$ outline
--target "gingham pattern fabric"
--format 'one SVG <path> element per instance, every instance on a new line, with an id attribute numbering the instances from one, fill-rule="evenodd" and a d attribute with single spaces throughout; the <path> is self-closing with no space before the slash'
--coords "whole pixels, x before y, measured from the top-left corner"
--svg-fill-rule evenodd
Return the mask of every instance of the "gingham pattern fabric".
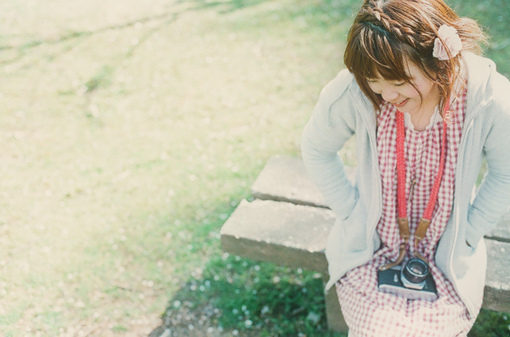
<path id="1" fill-rule="evenodd" d="M 466 94 L 465 90 L 459 97 L 451 102 L 447 136 L 447 146 L 444 171 L 436 205 L 427 234 L 418 247 L 414 247 L 414 240 L 409 240 L 413 249 L 418 249 L 430 262 L 431 271 L 438 291 L 438 297 L 435 301 L 419 300 L 410 300 L 390 294 L 379 292 L 377 288 L 377 267 L 396 259 L 398 255 L 398 248 L 401 241 L 397 223 L 396 130 L 396 111 L 394 106 L 388 103 L 382 104 L 378 120 L 378 130 L 377 137 L 382 184 L 383 202 L 382 215 L 377 227 L 382 243 L 382 248 L 374 254 L 373 259 L 368 263 L 350 271 L 335 285 L 344 316 L 350 330 L 349 336 L 364 337 L 380 336 L 417 337 L 434 336 L 441 337 L 466 336 L 474 322 L 474 318 L 470 319 L 467 310 L 451 284 L 434 264 L 434 255 L 437 244 L 446 226 L 452 206 L 455 181 L 454 177 L 456 164 L 457 153 L 462 131 Z M 428 128 L 422 132 L 415 131 L 410 120 L 410 116 L 406 114 L 406 179 L 407 211 L 411 233 L 413 233 L 426 207 L 439 163 L 443 123 L 440 115 L 436 112 Z"/>

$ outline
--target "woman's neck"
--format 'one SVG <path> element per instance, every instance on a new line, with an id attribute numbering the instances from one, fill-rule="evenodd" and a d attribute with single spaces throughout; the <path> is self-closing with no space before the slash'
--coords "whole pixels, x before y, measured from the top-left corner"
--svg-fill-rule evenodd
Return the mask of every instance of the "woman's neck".
<path id="1" fill-rule="evenodd" d="M 411 114 L 411 121 L 416 131 L 424 131 L 430 123 L 431 117 L 434 115 L 436 107 L 439 103 L 439 97 L 440 99 L 439 91 L 436 84 L 435 89 L 431 94 L 423 100 L 423 103 L 420 109 Z"/>
<path id="2" fill-rule="evenodd" d="M 420 112 L 416 112 L 416 113 L 410 115 L 412 124 L 413 124 L 415 130 L 418 131 L 424 131 L 430 123 L 431 118 L 434 114 L 435 110 L 435 106 L 434 108 L 424 109 Z"/>

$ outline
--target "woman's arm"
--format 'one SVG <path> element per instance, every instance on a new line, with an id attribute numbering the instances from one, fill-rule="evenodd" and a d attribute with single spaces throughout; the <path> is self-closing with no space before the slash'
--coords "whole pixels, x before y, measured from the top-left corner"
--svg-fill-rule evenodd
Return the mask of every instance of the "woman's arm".
<path id="1" fill-rule="evenodd" d="M 352 75 L 344 71 L 323 89 L 312 116 L 304 130 L 302 138 L 302 156 L 305 164 L 312 178 L 324 196 L 327 204 L 341 220 L 348 217 L 354 206 L 357 199 L 356 191 L 346 176 L 342 162 L 338 155 L 338 151 L 344 146 L 346 141 L 354 135 L 356 121 L 353 109 L 352 98 L 348 91 L 348 87 L 352 81 Z"/>
<path id="2" fill-rule="evenodd" d="M 510 94 L 510 86 L 507 80 L 498 75 L 500 80 L 496 88 L 496 100 L 490 108 L 495 113 L 494 118 L 490 124 L 490 129 L 487 135 L 484 146 L 484 150 L 486 157 L 488 170 L 476 194 L 476 196 L 469 210 L 468 217 L 469 228 L 467 232 L 467 240 L 470 245 L 476 246 L 480 239 L 494 228 L 501 217 L 504 213 L 508 212 L 510 205 L 510 100 L 508 97 Z M 484 118 L 482 111 L 481 118 Z"/>

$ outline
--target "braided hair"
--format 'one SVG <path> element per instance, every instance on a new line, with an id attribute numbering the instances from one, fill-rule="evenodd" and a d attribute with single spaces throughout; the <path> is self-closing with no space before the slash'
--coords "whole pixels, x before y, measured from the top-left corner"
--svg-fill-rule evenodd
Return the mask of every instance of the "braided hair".
<path id="1" fill-rule="evenodd" d="M 390 81 L 403 81 L 412 84 L 412 80 L 406 70 L 408 61 L 416 64 L 430 80 L 437 84 L 440 94 L 439 111 L 443 111 L 446 99 L 452 96 L 453 84 L 459 81 L 463 83 L 459 75 L 461 53 L 447 60 L 439 60 L 433 56 L 434 41 L 438 36 L 438 28 L 445 24 L 456 29 L 463 45 L 462 51 L 481 53 L 481 44 L 486 41 L 486 37 L 476 22 L 471 19 L 458 17 L 456 13 L 441 0 L 365 0 L 349 32 L 347 45 L 344 55 L 344 62 L 346 66 L 354 75 L 359 86 L 372 103 L 377 113 L 382 98 L 373 92 L 368 85 L 367 80 L 381 77 Z"/>

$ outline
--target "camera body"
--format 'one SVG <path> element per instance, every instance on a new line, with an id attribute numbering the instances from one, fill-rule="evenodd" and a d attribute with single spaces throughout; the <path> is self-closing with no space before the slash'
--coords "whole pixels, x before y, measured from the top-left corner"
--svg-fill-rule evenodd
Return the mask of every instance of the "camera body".
<path id="1" fill-rule="evenodd" d="M 393 294 L 410 299 L 420 299 L 430 301 L 437 299 L 437 291 L 435 283 L 426 263 L 420 259 L 414 258 L 403 265 L 399 265 L 385 270 L 378 270 L 378 289 L 383 292 Z"/>

